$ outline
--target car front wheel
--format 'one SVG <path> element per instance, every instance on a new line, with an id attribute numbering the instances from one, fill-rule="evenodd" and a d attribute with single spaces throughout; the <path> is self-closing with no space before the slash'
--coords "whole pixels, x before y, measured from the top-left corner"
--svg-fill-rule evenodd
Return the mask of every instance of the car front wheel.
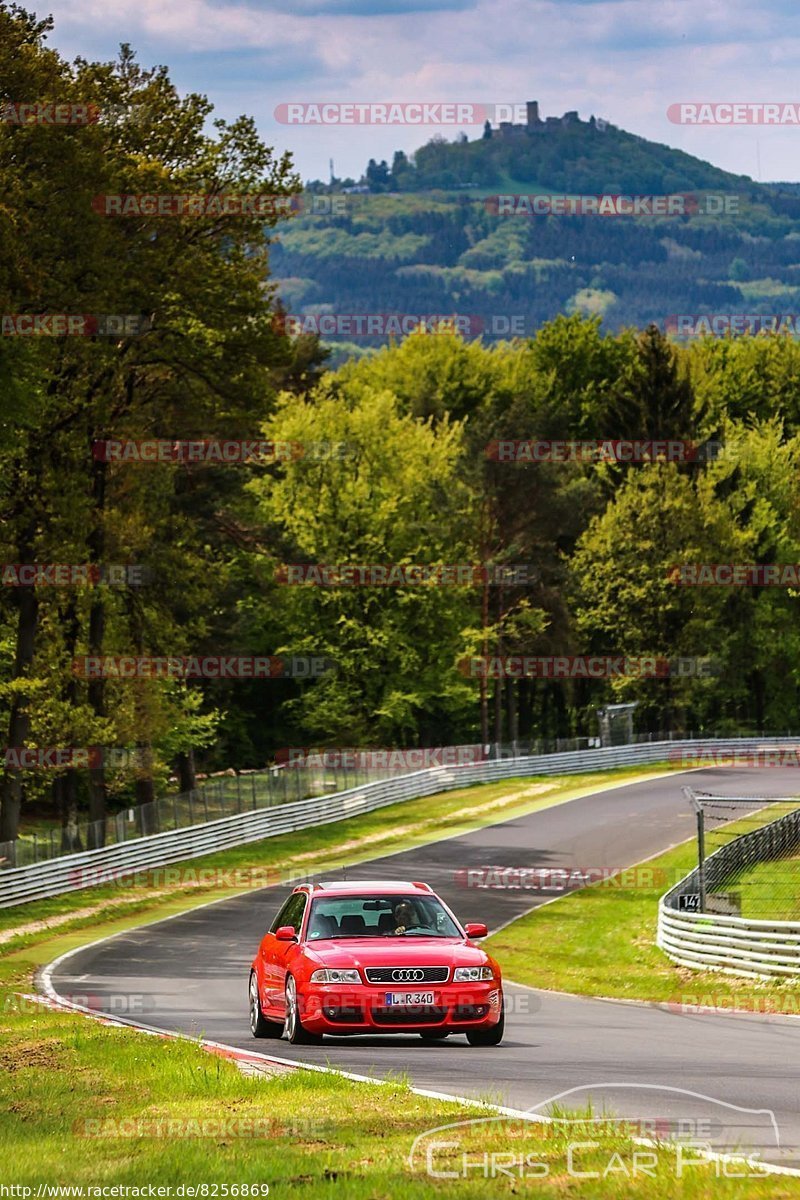
<path id="1" fill-rule="evenodd" d="M 285 1021 L 284 1030 L 287 1040 L 292 1044 L 318 1044 L 322 1042 L 322 1035 L 311 1033 L 303 1027 L 299 1013 L 299 1003 L 296 984 L 292 976 L 287 976 L 285 991 Z"/>
<path id="2" fill-rule="evenodd" d="M 495 1046 L 501 1043 L 504 1033 L 504 1007 L 501 1012 L 499 1021 L 492 1027 L 472 1030 L 467 1033 L 467 1039 L 470 1045 L 475 1046 Z"/>

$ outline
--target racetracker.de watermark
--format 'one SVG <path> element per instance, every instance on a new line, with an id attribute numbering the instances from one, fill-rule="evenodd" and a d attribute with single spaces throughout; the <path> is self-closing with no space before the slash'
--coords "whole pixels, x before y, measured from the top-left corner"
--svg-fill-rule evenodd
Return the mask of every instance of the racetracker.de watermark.
<path id="1" fill-rule="evenodd" d="M 307 585 L 328 588 L 361 587 L 455 587 L 500 586 L 530 586 L 537 582 L 538 573 L 533 564 L 372 564 L 294 564 L 281 564 L 275 572 L 275 582 L 281 585 Z"/>
<path id="2" fill-rule="evenodd" d="M 143 586 L 152 576 L 151 569 L 140 564 L 85 564 L 51 563 L 7 564 L 0 564 L 0 584 L 4 587 L 52 586 L 56 587 L 85 586 L 103 584 L 118 588 Z"/>
<path id="3" fill-rule="evenodd" d="M 96 336 L 117 338 L 138 336 L 147 332 L 153 327 L 149 317 L 138 314 L 5 313 L 0 315 L 0 336 L 45 337 Z"/>
<path id="4" fill-rule="evenodd" d="M 206 1138 L 225 1141 L 229 1139 L 268 1140 L 273 1141 L 282 1136 L 315 1139 L 330 1133 L 334 1123 L 327 1120 L 295 1118 L 292 1122 L 284 1123 L 273 1117 L 257 1117 L 253 1118 L 221 1116 L 217 1117 L 189 1118 L 131 1117 L 127 1118 L 93 1117 L 77 1118 L 72 1125 L 72 1135 L 81 1138 L 121 1139 L 160 1139 L 173 1140 Z M 246 1193 L 240 1190 L 239 1195 L 256 1196 L 268 1196 L 268 1184 L 252 1184 Z M 205 1194 L 214 1196 L 213 1188 Z M 227 1194 L 221 1190 L 219 1196 Z"/>
<path id="5" fill-rule="evenodd" d="M 102 1014 L 124 1016 L 135 1016 L 153 1012 L 156 1007 L 155 995 L 138 992 L 107 992 L 102 994 L 86 992 L 61 993 L 59 997 L 64 1006 L 72 1006 Z M 43 1007 L 50 1004 L 46 997 L 38 995 L 15 994 L 4 998 L 0 1004 L 0 1013 L 20 1015 L 41 1014 Z"/>
<path id="6" fill-rule="evenodd" d="M 683 993 L 667 1002 L 667 1009 L 680 1015 L 721 1015 L 738 1014 L 767 1016 L 772 1015 L 800 1015 L 800 991 L 768 992 L 747 992 L 737 991 L 732 993 L 708 992 Z"/>
<path id="7" fill-rule="evenodd" d="M 92 454 L 96 460 L 113 463 L 136 463 L 149 464 L 160 463 L 199 464 L 260 464 L 278 462 L 290 462 L 302 459 L 317 461 L 350 458 L 354 452 L 354 447 L 346 442 L 318 441 L 301 443 L 296 441 L 276 441 L 252 438 L 244 439 L 157 439 L 131 440 L 113 438 L 93 441 Z"/>
<path id="8" fill-rule="evenodd" d="M 274 110 L 274 117 L 278 123 L 288 125 L 331 125 L 352 126 L 375 125 L 456 126 L 483 125 L 487 121 L 496 124 L 503 122 L 525 123 L 527 119 L 527 106 L 525 102 L 494 102 L 488 103 L 437 101 L 342 102 L 334 101 L 316 101 L 312 102 L 285 102 L 278 104 Z"/>
<path id="9" fill-rule="evenodd" d="M 694 587 L 707 586 L 800 588 L 800 564 L 779 564 L 685 563 L 669 567 L 667 575 L 668 581 L 677 586 Z"/>
<path id="10" fill-rule="evenodd" d="M 613 439 L 595 438 L 578 440 L 550 439 L 495 439 L 487 444 L 484 452 L 487 459 L 499 462 L 520 462 L 527 463 L 553 461 L 606 462 L 695 462 L 705 458 L 705 447 L 684 440 L 670 439 Z"/>
<path id="11" fill-rule="evenodd" d="M 712 658 L 690 656 L 670 658 L 654 656 L 613 655 L 575 655 L 553 656 L 515 655 L 494 657 L 480 656 L 464 658 L 459 663 L 460 672 L 470 678 L 527 678 L 557 680 L 611 678 L 624 677 L 654 679 L 681 678 L 706 678 L 718 674 L 717 662 Z"/>
<path id="12" fill-rule="evenodd" d="M 722 101 L 718 102 L 674 102 L 667 108 L 667 116 L 671 123 L 689 125 L 747 125 L 800 126 L 800 104 L 793 102 Z"/>
<path id="13" fill-rule="evenodd" d="M 153 759 L 152 750 L 139 747 L 132 748 L 95 746 L 83 747 L 60 747 L 28 746 L 24 747 L 7 747 L 3 753 L 3 764 L 6 769 L 29 770 L 87 769 L 133 769 L 147 771 L 152 770 Z"/>
<path id="14" fill-rule="evenodd" d="M 710 336 L 741 335 L 767 333 L 796 337 L 800 334 L 800 315 L 792 313 L 773 314 L 747 313 L 704 313 L 700 314 L 670 314 L 663 319 L 664 332 L 680 338 L 688 338 Z"/>
<path id="15" fill-rule="evenodd" d="M 739 196 L 733 193 L 715 194 L 619 194 L 615 193 L 593 194 L 563 194 L 531 193 L 527 194 L 499 194 L 485 198 L 484 205 L 490 215 L 499 217 L 514 216 L 664 216 L 731 215 L 739 212 Z"/>
<path id="16" fill-rule="evenodd" d="M 283 194 L 255 193 L 251 194 L 233 193 L 101 193 L 92 198 L 91 207 L 98 215 L 114 217 L 213 217 L 226 216 L 278 217 L 299 214 L 310 216 L 343 216 L 365 199 L 362 195 L 320 194 L 308 192 Z"/>
<path id="17" fill-rule="evenodd" d="M 688 768 L 707 765 L 732 768 L 750 767 L 767 769 L 789 767 L 800 767 L 800 744 L 747 749 L 743 748 L 725 750 L 713 745 L 704 746 L 701 742 L 688 749 L 682 750 L 670 749 L 667 760 Z"/>
<path id="18" fill-rule="evenodd" d="M 56 102 L 23 102 L 18 101 L 0 103 L 0 123 L 24 126 L 83 126 L 102 123 L 108 120 L 142 120 L 156 112 L 151 106 L 134 104 L 100 105 L 92 103 Z"/>
<path id="19" fill-rule="evenodd" d="M 145 216 L 166 217 L 248 216 L 263 217 L 286 215 L 303 211 L 303 197 L 299 194 L 276 195 L 272 194 L 204 193 L 106 193 L 93 196 L 91 206 L 94 212 L 104 216 L 141 217 Z"/>
<path id="20" fill-rule="evenodd" d="M 469 889 L 500 890 L 567 891 L 601 882 L 622 889 L 650 889 L 668 886 L 669 874 L 665 869 L 642 866 L 629 868 L 606 867 L 541 868 L 525 866 L 511 866 L 494 865 L 456 869 L 453 879 L 458 886 Z M 680 877 L 676 872 L 675 881 Z"/>
<path id="21" fill-rule="evenodd" d="M 144 656 L 86 656 L 73 659 L 72 668 L 73 674 L 87 679 L 110 678 L 122 680 L 145 679 L 179 679 L 200 678 L 224 680 L 285 679 L 316 679 L 335 668 L 333 660 L 324 656 L 304 655 L 276 656 L 248 655 Z"/>
<path id="22" fill-rule="evenodd" d="M 339 747 L 320 748 L 296 747 L 281 748 L 275 752 L 276 764 L 289 767 L 319 769 L 417 770 L 433 767 L 474 765 L 487 760 L 485 747 L 475 744 L 403 749 Z"/>
<path id="23" fill-rule="evenodd" d="M 525 314 L 494 313 L 487 317 L 476 314 L 451 313 L 447 314 L 426 314 L 398 312 L 362 312 L 346 313 L 278 314 L 272 322 L 278 331 L 292 337 L 307 335 L 331 338 L 380 338 L 403 337 L 418 331 L 434 333 L 456 333 L 465 338 L 477 337 L 485 334 L 489 336 L 524 336 L 526 328 Z"/>
<path id="24" fill-rule="evenodd" d="M 97 123 L 100 117 L 101 109 L 96 104 L 67 102 L 17 102 L 0 102 L 0 122 L 14 125 L 67 126 L 83 126 Z"/>
<path id="25" fill-rule="evenodd" d="M 273 867 L 223 868 L 180 866 L 155 868 L 145 871 L 123 867 L 83 866 L 72 869 L 69 876 L 71 885 L 76 888 L 113 885 L 123 889 L 198 888 L 216 888 L 230 890 L 251 890 L 277 886 L 292 887 L 312 883 L 315 877 L 311 874 Z"/>

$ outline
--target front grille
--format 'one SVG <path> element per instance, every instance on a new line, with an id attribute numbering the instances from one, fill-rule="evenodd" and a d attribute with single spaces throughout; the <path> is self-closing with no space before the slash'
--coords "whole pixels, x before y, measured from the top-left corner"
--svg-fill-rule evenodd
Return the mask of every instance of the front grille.
<path id="1" fill-rule="evenodd" d="M 394 1026 L 428 1024 L 438 1024 L 444 1021 L 447 1014 L 447 1009 L 443 1007 L 421 1006 L 393 1007 L 389 1008 L 373 1009 L 373 1018 L 377 1024 Z"/>
<path id="2" fill-rule="evenodd" d="M 367 982 L 375 984 L 390 984 L 407 987 L 415 987 L 419 984 L 426 983 L 446 983 L 449 977 L 449 966 L 436 966 L 434 967 L 386 967 L 366 968 Z"/>

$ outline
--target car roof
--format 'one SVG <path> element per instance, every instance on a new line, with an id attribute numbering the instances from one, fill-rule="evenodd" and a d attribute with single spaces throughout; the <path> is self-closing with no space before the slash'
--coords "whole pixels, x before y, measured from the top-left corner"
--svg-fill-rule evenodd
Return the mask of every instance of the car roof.
<path id="1" fill-rule="evenodd" d="M 367 892 L 372 896 L 406 894 L 432 894 L 433 889 L 426 883 L 421 882 L 395 881 L 350 880 L 346 881 L 324 881 L 299 886 L 295 891 L 304 891 L 310 894 L 343 895 L 362 895 Z"/>

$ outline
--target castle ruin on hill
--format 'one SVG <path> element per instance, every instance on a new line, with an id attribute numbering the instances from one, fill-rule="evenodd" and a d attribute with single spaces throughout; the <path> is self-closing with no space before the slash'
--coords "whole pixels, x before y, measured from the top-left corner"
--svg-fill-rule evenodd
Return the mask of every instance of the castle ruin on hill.
<path id="1" fill-rule="evenodd" d="M 526 102 L 526 124 L 515 124 L 508 121 L 500 122 L 495 133 L 501 137 L 511 137 L 523 134 L 541 134 L 555 131 L 565 127 L 576 126 L 583 126 L 603 131 L 610 127 L 613 128 L 608 121 L 592 116 L 588 122 L 581 121 L 577 110 L 566 111 L 561 117 L 549 116 L 543 119 L 539 116 L 539 102 L 534 100 Z"/>

